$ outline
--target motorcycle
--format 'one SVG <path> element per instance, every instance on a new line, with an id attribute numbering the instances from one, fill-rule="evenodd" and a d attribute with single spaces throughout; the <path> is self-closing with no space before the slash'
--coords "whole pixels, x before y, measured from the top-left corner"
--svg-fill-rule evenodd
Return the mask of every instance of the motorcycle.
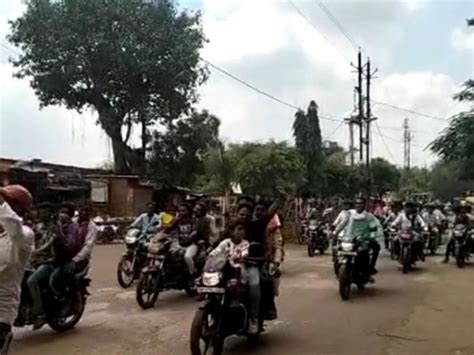
<path id="1" fill-rule="evenodd" d="M 73 329 L 82 317 L 89 294 L 88 289 L 91 279 L 87 277 L 88 267 L 80 272 L 75 274 L 74 281 L 74 285 L 66 285 L 65 294 L 69 295 L 68 297 L 57 296 L 51 289 L 49 285 L 49 278 L 39 284 L 41 292 L 45 319 L 50 328 L 58 332 L 64 332 Z M 21 292 L 20 303 L 17 317 L 14 323 L 14 327 L 21 327 L 33 325 L 35 321 L 32 299 L 27 282 L 28 278 L 34 273 L 35 269 L 30 268 L 25 271 L 21 287 Z M 79 291 L 80 297 L 80 305 L 77 304 L 77 298 L 70 296 L 72 290 Z"/>
<path id="2" fill-rule="evenodd" d="M 439 246 L 440 236 L 440 231 L 438 227 L 433 225 L 425 235 L 427 249 L 429 250 L 431 255 L 436 255 L 436 252 Z"/>
<path id="3" fill-rule="evenodd" d="M 308 225 L 308 221 L 306 220 L 302 220 L 300 224 L 300 227 L 299 232 L 297 236 L 298 240 L 298 244 L 302 245 L 305 244 L 305 237 L 307 233 Z"/>
<path id="4" fill-rule="evenodd" d="M 191 355 L 198 355 L 211 353 L 215 355 L 222 355 L 225 338 L 232 335 L 248 336 L 251 340 L 257 338 L 259 334 L 248 335 L 248 327 L 249 323 L 248 312 L 250 301 L 247 288 L 240 281 L 240 272 L 230 266 L 225 258 L 218 257 L 207 260 L 202 276 L 202 286 L 197 288 L 199 294 L 203 295 L 205 299 L 196 312 L 192 322 L 190 336 Z M 246 265 L 257 265 L 261 267 L 264 262 L 263 246 L 258 243 L 250 243 L 249 256 L 245 258 Z M 263 331 L 263 315 L 261 310 L 259 321 L 259 332 Z"/>
<path id="5" fill-rule="evenodd" d="M 190 296 L 196 295 L 196 288 L 194 282 L 189 274 L 187 266 L 184 259 L 186 248 L 183 238 L 173 241 L 172 238 L 165 237 L 158 241 L 147 243 L 148 254 L 145 265 L 142 269 L 138 281 L 136 291 L 136 300 L 142 309 L 148 309 L 154 307 L 159 296 L 160 292 L 171 289 L 178 290 L 184 290 Z M 198 246 L 199 250 L 197 255 L 194 260 L 197 270 L 202 270 L 206 257 L 206 253 L 205 242 L 199 241 Z"/>
<path id="6" fill-rule="evenodd" d="M 356 285 L 360 291 L 364 290 L 366 284 L 373 282 L 370 272 L 370 257 L 369 240 L 360 236 L 351 236 L 349 237 L 343 237 L 340 241 L 337 251 L 337 255 L 334 261 L 336 273 L 339 281 L 339 292 L 342 300 L 349 300 L 351 293 L 351 288 L 352 284 Z"/>
<path id="7" fill-rule="evenodd" d="M 117 278 L 119 285 L 123 288 L 127 288 L 131 286 L 136 279 L 140 276 L 140 272 L 146 262 L 146 258 L 147 254 L 145 246 L 147 235 L 140 235 L 140 230 L 136 229 L 130 229 L 125 236 L 125 240 L 126 250 L 121 257 L 117 266 Z"/>
<path id="8" fill-rule="evenodd" d="M 308 256 L 312 258 L 315 254 L 315 251 L 318 250 L 322 255 L 329 246 L 329 240 L 326 233 L 325 226 L 323 223 L 320 223 L 316 220 L 313 219 L 309 221 L 305 236 L 307 247 Z"/>
<path id="9" fill-rule="evenodd" d="M 461 224 L 457 224 L 454 228 L 452 234 L 454 241 L 454 256 L 456 260 L 456 263 L 459 268 L 463 268 L 470 255 L 468 248 L 468 238 L 469 238 L 467 226 Z"/>
<path id="10" fill-rule="evenodd" d="M 398 256 L 398 261 L 402 266 L 402 270 L 404 274 L 413 269 L 414 264 L 418 261 L 424 261 L 423 241 L 419 241 L 420 236 L 410 229 L 402 229 L 398 234 L 399 251 Z"/>

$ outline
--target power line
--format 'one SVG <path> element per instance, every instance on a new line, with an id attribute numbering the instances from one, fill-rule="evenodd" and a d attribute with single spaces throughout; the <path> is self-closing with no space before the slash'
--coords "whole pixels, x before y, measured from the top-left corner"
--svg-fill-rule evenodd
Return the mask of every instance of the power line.
<path id="1" fill-rule="evenodd" d="M 379 101 L 374 100 L 370 100 L 375 104 L 377 104 L 389 107 L 398 110 L 414 114 L 416 115 L 425 117 L 433 119 L 440 121 L 447 122 L 447 119 L 439 117 L 434 116 L 409 109 L 401 107 L 391 104 Z"/>
<path id="2" fill-rule="evenodd" d="M 287 0 L 288 2 L 301 17 L 317 32 L 318 32 L 321 37 L 328 43 L 349 63 L 351 63 L 351 61 L 343 52 L 339 50 L 339 48 L 330 41 L 314 24 L 295 4 L 292 0 Z"/>
<path id="3" fill-rule="evenodd" d="M 4 43 L 0 43 L 0 46 L 4 48 L 17 55 L 21 55 L 21 53 L 13 49 L 8 46 L 3 44 Z"/>
<path id="4" fill-rule="evenodd" d="M 357 41 L 351 36 L 349 32 L 346 31 L 342 25 L 326 6 L 321 2 L 319 2 L 318 5 L 321 9 L 329 18 L 346 38 L 355 48 L 356 50 L 360 48 L 361 49 L 362 49 L 360 45 L 358 45 Z"/>
<path id="5" fill-rule="evenodd" d="M 386 141 L 385 140 L 384 136 L 381 132 L 380 128 L 377 122 L 378 121 L 374 121 L 378 132 L 382 142 L 383 142 L 384 145 L 391 158 L 395 163 L 396 161 L 396 160 L 389 147 Z"/>
<path id="6" fill-rule="evenodd" d="M 300 108 L 292 104 L 282 100 L 266 92 L 261 90 L 241 79 L 225 70 L 225 69 L 221 68 L 205 59 L 202 59 L 204 62 L 213 68 L 243 85 L 253 90 L 258 93 L 267 97 L 281 104 L 296 110 L 299 110 Z"/>
<path id="7" fill-rule="evenodd" d="M 276 97 L 256 87 L 224 69 L 203 58 L 201 58 L 204 62 L 221 73 L 236 81 L 250 89 L 275 101 L 283 105 L 296 110 L 301 110 L 301 108 L 294 105 Z M 325 120 L 338 122 L 341 120 L 334 118 L 318 115 L 319 118 Z"/>
<path id="8" fill-rule="evenodd" d="M 334 135 L 345 122 L 345 120 L 341 120 L 341 121 L 337 127 L 324 139 L 327 140 L 331 139 Z"/>

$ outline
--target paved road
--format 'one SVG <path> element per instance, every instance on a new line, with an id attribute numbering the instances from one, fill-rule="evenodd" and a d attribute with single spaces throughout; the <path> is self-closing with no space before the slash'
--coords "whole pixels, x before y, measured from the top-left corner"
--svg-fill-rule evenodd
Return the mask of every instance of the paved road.
<path id="1" fill-rule="evenodd" d="M 462 270 L 456 268 L 454 264 L 440 265 L 440 257 L 432 257 L 415 272 L 404 276 L 397 264 L 385 256 L 381 257 L 376 285 L 370 287 L 362 294 L 355 294 L 350 302 L 342 302 L 339 297 L 330 259 L 326 256 L 309 258 L 302 247 L 289 247 L 287 260 L 283 268 L 283 276 L 279 301 L 279 320 L 270 324 L 258 345 L 250 349 L 244 338 L 232 338 L 227 341 L 225 353 L 230 354 L 409 354 L 474 354 L 474 266 L 469 266 Z M 115 280 L 115 266 L 122 250 L 121 246 L 98 246 L 95 251 L 92 272 L 93 281 L 92 292 L 85 316 L 77 328 L 66 334 L 57 334 L 46 328 L 36 332 L 22 329 L 15 333 L 16 337 L 12 351 L 12 355 L 117 354 L 136 354 L 149 355 L 188 354 L 189 329 L 196 305 L 195 301 L 187 297 L 184 292 L 169 292 L 161 295 L 156 308 L 148 311 L 141 310 L 134 300 L 134 289 L 123 290 L 118 287 Z"/>

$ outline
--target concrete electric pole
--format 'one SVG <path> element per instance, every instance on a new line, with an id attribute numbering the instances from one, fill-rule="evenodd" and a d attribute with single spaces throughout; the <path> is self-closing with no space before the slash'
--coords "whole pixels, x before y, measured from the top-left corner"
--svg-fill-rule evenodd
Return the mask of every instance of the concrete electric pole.
<path id="1" fill-rule="evenodd" d="M 404 167 L 408 170 L 410 170 L 411 162 L 411 147 L 412 135 L 409 126 L 409 119 L 405 118 L 403 127 L 404 129 L 403 137 L 404 141 Z"/>

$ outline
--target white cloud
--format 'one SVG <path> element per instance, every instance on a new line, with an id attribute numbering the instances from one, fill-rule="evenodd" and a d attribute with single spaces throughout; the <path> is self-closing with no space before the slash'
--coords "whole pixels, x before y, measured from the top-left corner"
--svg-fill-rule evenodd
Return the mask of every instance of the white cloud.
<path id="1" fill-rule="evenodd" d="M 474 60 L 474 30 L 467 27 L 461 28 L 456 28 L 452 31 L 451 36 L 451 42 L 453 46 L 456 50 L 463 51 L 471 51 L 473 62 Z"/>
<path id="2" fill-rule="evenodd" d="M 412 160 L 415 164 L 423 166 L 431 164 L 435 159 L 425 148 L 448 123 L 448 119 L 463 108 L 451 98 L 458 89 L 458 85 L 448 75 L 429 72 L 413 72 L 402 74 L 394 74 L 380 80 L 374 91 L 374 100 L 389 103 L 401 107 L 430 115 L 439 118 L 445 118 L 446 122 L 417 115 L 407 112 L 406 113 L 381 105 L 373 105 L 374 114 L 378 117 L 378 124 L 383 127 L 391 127 L 392 129 L 383 130 L 383 134 L 393 139 L 386 140 L 393 155 L 395 155 L 398 163 L 403 162 L 402 128 L 404 118 L 409 118 L 410 124 L 414 137 L 412 149 Z M 381 154 L 385 157 L 390 158 L 389 152 L 378 136 L 375 145 L 375 152 Z"/>
<path id="3" fill-rule="evenodd" d="M 109 158 L 108 139 L 105 135 L 95 124 L 96 118 L 92 112 L 87 112 L 80 114 L 58 107 L 47 107 L 40 111 L 38 101 L 29 85 L 27 80 L 19 80 L 12 77 L 13 67 L 9 64 L 0 64 L 0 81 L 2 85 L 0 100 L 0 156 L 13 158 L 26 159 L 40 158 L 44 160 L 82 166 L 97 166 Z"/>
<path id="4" fill-rule="evenodd" d="M 261 89 L 304 109 L 311 99 L 316 99 L 324 115 L 330 113 L 341 119 L 353 108 L 353 91 L 355 75 L 348 63 L 333 46 L 350 58 L 355 57 L 355 50 L 313 1 L 294 1 L 330 43 L 307 23 L 286 1 L 264 0 L 203 0 L 203 27 L 209 42 L 202 51 L 204 57 Z M 0 64 L 1 100 L 0 154 L 25 158 L 39 157 L 47 160 L 84 165 L 94 165 L 110 157 L 106 136 L 95 124 L 93 114 L 78 115 L 59 107 L 38 110 L 37 100 L 27 82 L 11 78 L 12 68 L 8 63 Z M 230 141 L 275 139 L 290 140 L 294 110 L 283 106 L 251 90 L 213 70 L 208 83 L 202 87 L 200 107 L 207 108 L 222 119 L 222 135 Z M 401 2 L 385 0 L 381 1 L 333 1 L 325 3 L 344 26 L 377 60 L 377 65 L 382 67 L 397 60 L 399 53 L 394 53 L 394 47 L 408 35 L 402 22 L 429 2 L 425 0 L 408 0 Z M 409 72 L 384 75 L 374 82 L 374 98 L 400 106 L 447 118 L 458 109 L 451 98 L 457 84 L 447 75 L 429 72 Z M 425 146 L 445 124 L 441 122 L 408 114 L 375 104 L 373 109 L 384 134 L 394 140 L 386 139 L 398 163 L 402 161 L 401 127 L 404 117 L 410 117 L 415 134 L 415 144 Z M 0 19 L 0 34 L 2 38 L 9 31 L 5 20 L 20 15 L 24 8 L 20 0 L 2 0 Z M 414 162 L 421 165 L 433 161 L 422 149 L 413 147 Z M 375 156 L 391 157 L 379 137 L 374 137 L 373 150 Z M 331 138 L 347 145 L 347 129 L 344 124 Z M 337 126 L 338 122 L 322 121 L 323 137 L 329 135 Z M 9 56 L 2 51 L 2 63 Z M 465 37 L 455 43 L 465 44 Z M 73 121 L 75 125 L 73 139 Z"/>

